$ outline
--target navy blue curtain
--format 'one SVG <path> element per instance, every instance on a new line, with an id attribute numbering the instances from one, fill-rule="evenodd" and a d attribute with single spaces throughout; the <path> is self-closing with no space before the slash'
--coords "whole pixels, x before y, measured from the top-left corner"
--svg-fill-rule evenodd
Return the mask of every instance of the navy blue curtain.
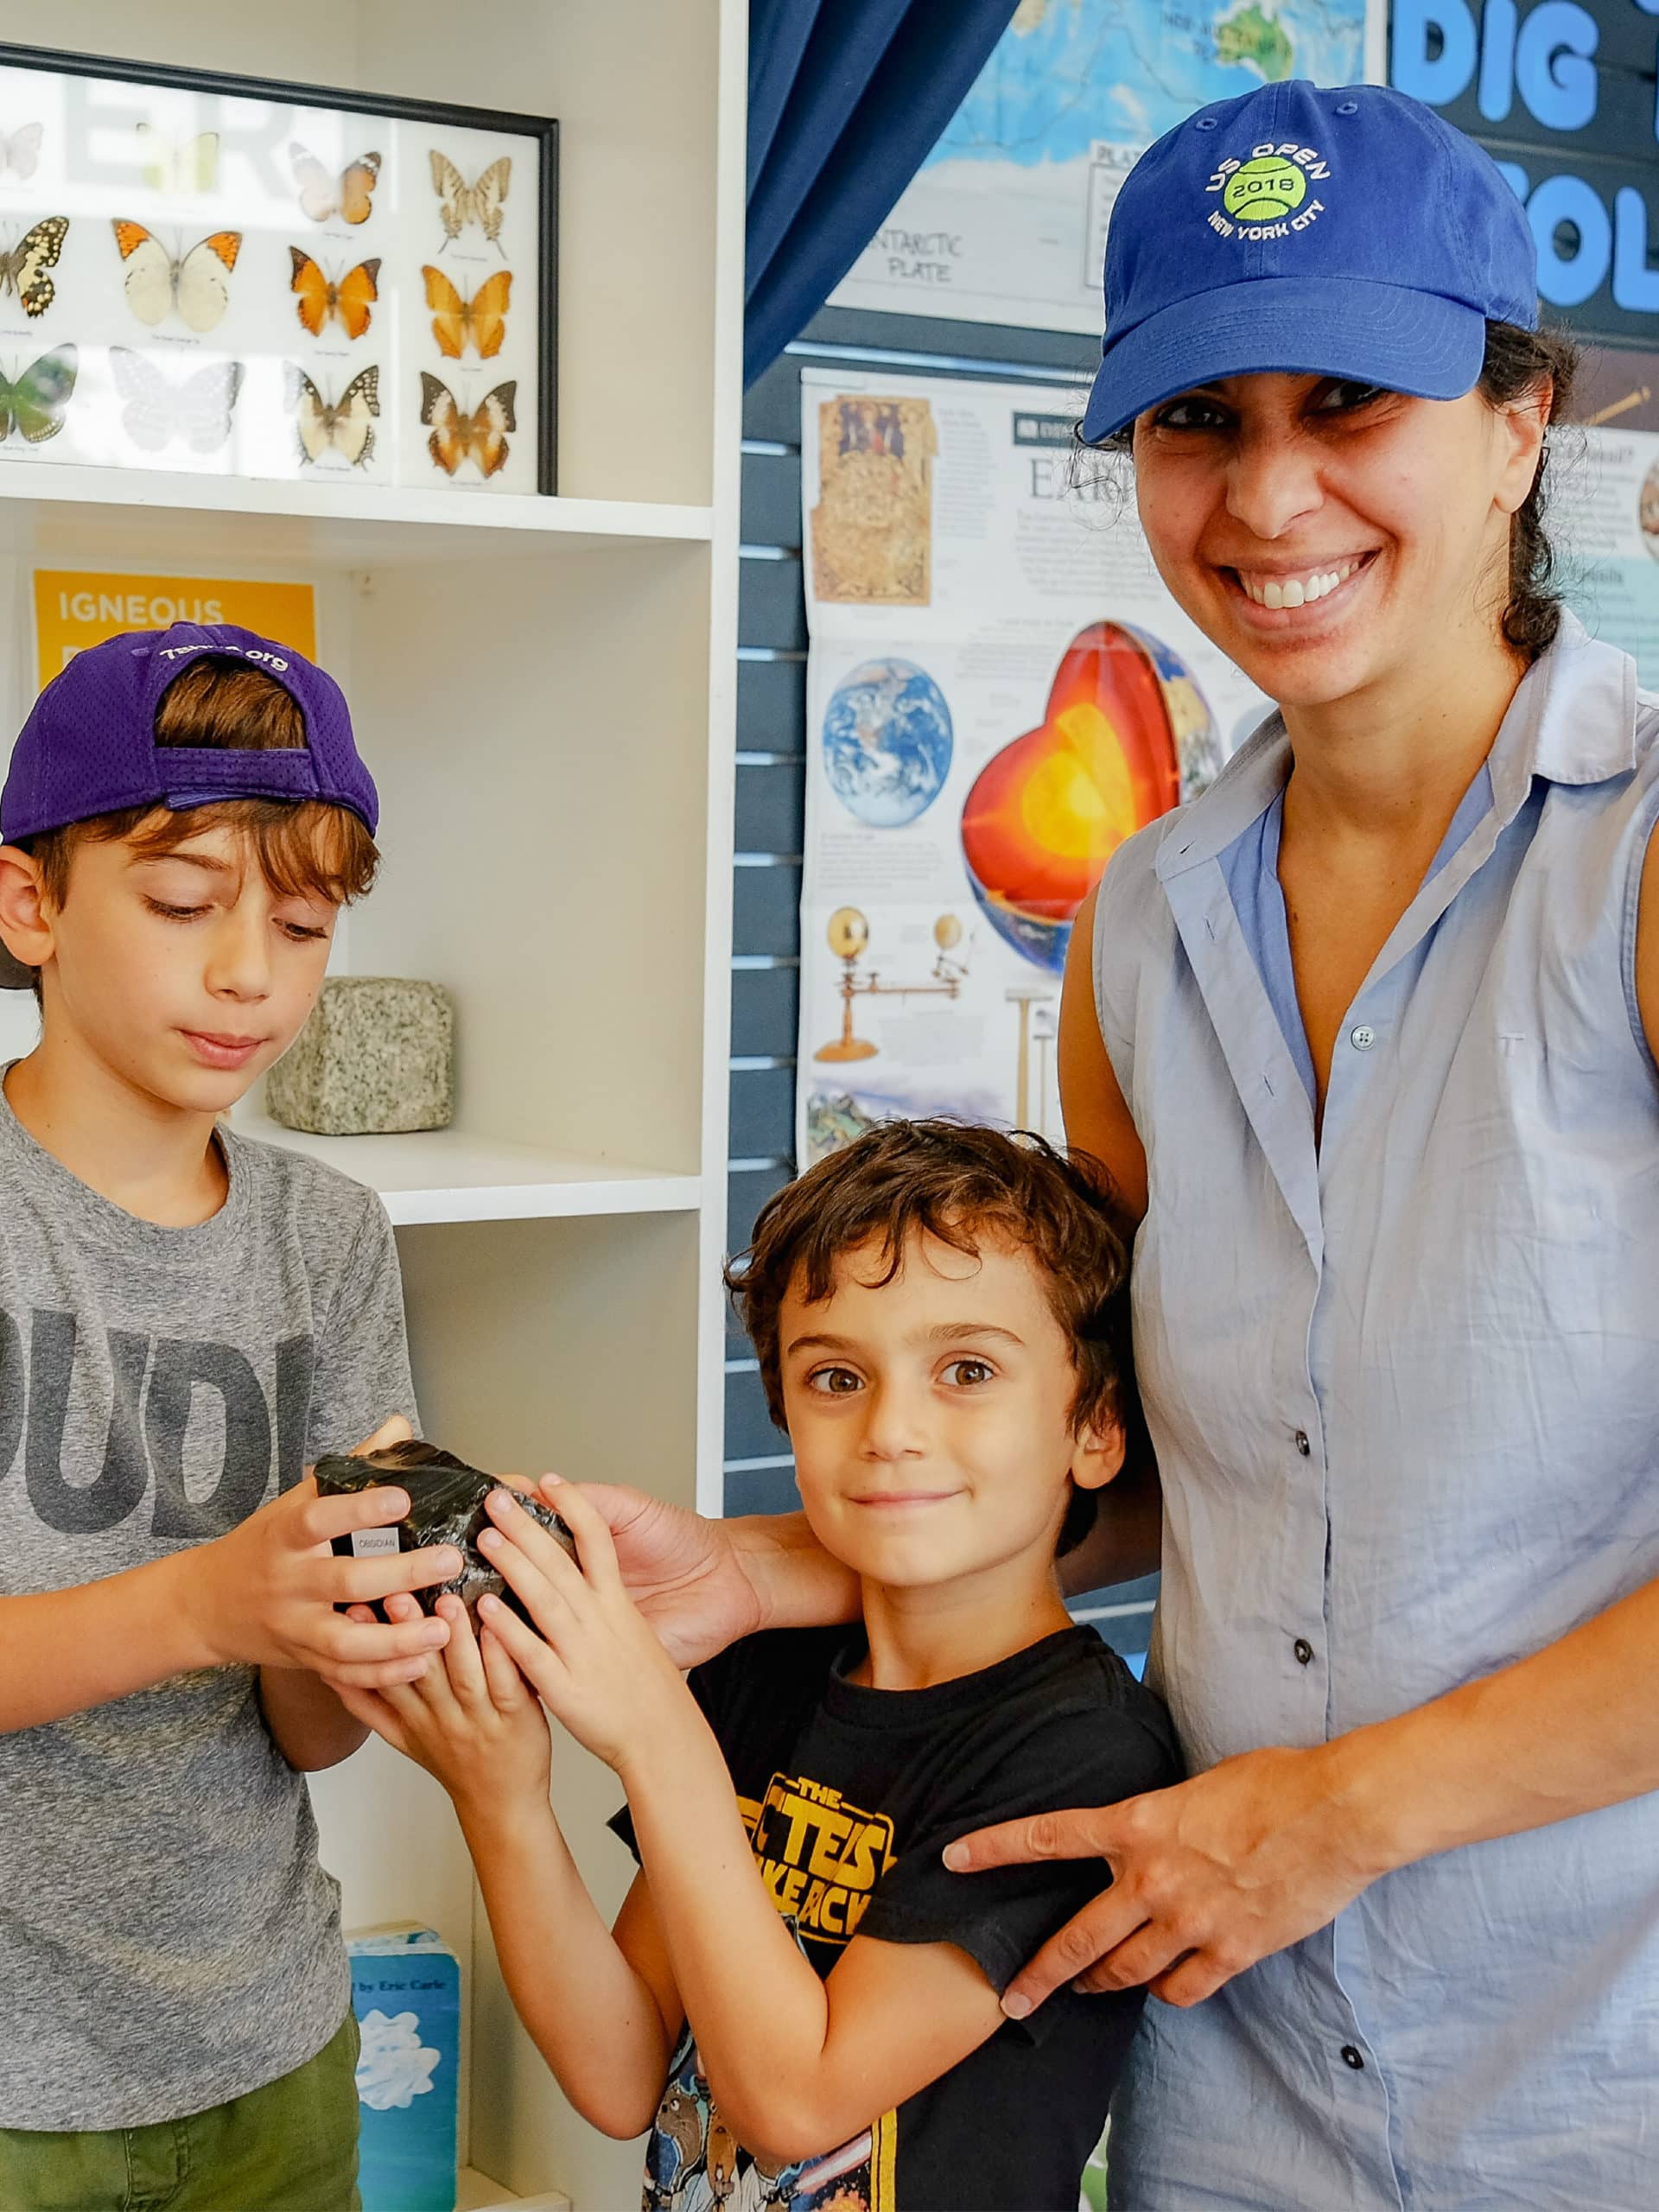
<path id="1" fill-rule="evenodd" d="M 1014 13 L 1014 0 L 751 0 L 750 20 L 745 382 L 751 385 L 805 325 L 869 241 L 950 119 Z"/>

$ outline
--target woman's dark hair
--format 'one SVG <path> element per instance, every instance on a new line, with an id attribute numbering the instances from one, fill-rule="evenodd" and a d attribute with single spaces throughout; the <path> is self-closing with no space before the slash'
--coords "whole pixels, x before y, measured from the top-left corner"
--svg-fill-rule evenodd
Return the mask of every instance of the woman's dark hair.
<path id="1" fill-rule="evenodd" d="M 779 1323 L 783 1298 L 795 1283 L 809 1305 L 831 1295 L 843 1256 L 874 1243 L 886 1264 L 883 1286 L 902 1269 L 912 1237 L 926 1233 L 969 1255 L 978 1254 L 982 1239 L 1026 1253 L 1041 1277 L 1050 1308 L 1066 1338 L 1077 1388 L 1069 1413 L 1074 1435 L 1097 1423 L 1117 1422 L 1134 1448 L 1143 1435 L 1133 1378 L 1128 1305 L 1128 1251 L 1134 1230 L 1103 1167 L 1081 1152 L 1061 1153 L 1038 1135 L 930 1118 L 886 1122 L 819 1161 L 768 1199 L 755 1222 L 750 1249 L 725 1269 L 725 1281 L 753 1344 L 773 1421 L 785 1427 Z M 1061 1555 L 1081 1541 L 1095 1522 L 1098 1493 L 1077 1490 L 1070 1500 L 1056 1549 Z"/>
<path id="2" fill-rule="evenodd" d="M 1555 582 L 1555 555 L 1545 526 L 1553 456 L 1548 439 L 1542 448 L 1533 485 L 1510 524 L 1509 594 L 1500 626 L 1506 643 L 1531 663 L 1555 640 L 1563 603 Z M 1548 423 L 1553 426 L 1564 420 L 1570 408 L 1580 358 L 1578 346 L 1566 332 L 1550 329 L 1526 330 L 1508 323 L 1488 321 L 1483 365 L 1478 388 L 1489 404 L 1497 409 L 1521 400 L 1548 379 L 1553 388 Z"/>
<path id="3" fill-rule="evenodd" d="M 1560 625 L 1563 601 L 1555 583 L 1555 555 L 1545 526 L 1553 457 L 1546 442 L 1530 492 L 1510 523 L 1508 597 L 1500 625 L 1504 640 L 1530 664 L 1554 642 Z M 1487 321 L 1483 365 L 1476 388 L 1496 410 L 1517 402 L 1548 381 L 1553 388 L 1548 423 L 1554 428 L 1568 416 L 1581 355 L 1573 340 L 1561 329 L 1528 330 L 1506 322 Z M 1128 456 L 1132 454 L 1132 423 L 1090 447 L 1079 448 Z"/>

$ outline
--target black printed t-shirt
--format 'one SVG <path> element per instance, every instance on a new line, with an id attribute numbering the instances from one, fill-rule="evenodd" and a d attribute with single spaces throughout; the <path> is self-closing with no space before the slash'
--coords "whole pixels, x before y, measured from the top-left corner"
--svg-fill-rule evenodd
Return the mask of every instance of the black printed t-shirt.
<path id="1" fill-rule="evenodd" d="M 919 1691 L 880 1691 L 849 1681 L 863 1642 L 844 1628 L 771 1632 L 743 1640 L 689 1678 L 728 1764 L 761 1876 L 807 1958 L 827 1978 L 854 1933 L 896 1943 L 952 1943 L 975 1959 L 1000 1993 L 1044 1942 L 1104 1885 L 1099 1860 L 1056 1861 L 957 1875 L 942 1864 L 944 1845 L 975 1828 L 1039 1811 L 1111 1802 L 1179 1780 L 1179 1758 L 1167 1712 L 1090 1627 L 1064 1629 L 988 1669 Z M 1081 2173 L 1101 2134 L 1109 2097 L 1145 1999 L 1141 1990 L 1087 1999 L 1062 1987 L 1027 2023 L 1007 2023 L 960 2064 L 849 2144 L 776 2174 L 757 2164 L 721 2123 L 689 2031 L 676 2055 L 648 2151 L 644 2204 L 649 2212 L 676 2212 L 712 2201 L 741 2212 L 787 2205 L 802 2212 L 1076 2212 Z M 625 1808 L 611 1825 L 632 1847 L 632 1825 Z"/>

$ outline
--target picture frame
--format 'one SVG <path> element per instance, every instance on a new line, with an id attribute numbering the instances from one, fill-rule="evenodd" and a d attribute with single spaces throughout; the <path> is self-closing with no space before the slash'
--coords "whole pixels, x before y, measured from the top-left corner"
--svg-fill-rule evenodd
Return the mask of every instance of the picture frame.
<path id="1" fill-rule="evenodd" d="M 247 478 L 552 495 L 556 492 L 558 126 L 554 118 L 0 43 L 0 467 L 61 461 Z"/>

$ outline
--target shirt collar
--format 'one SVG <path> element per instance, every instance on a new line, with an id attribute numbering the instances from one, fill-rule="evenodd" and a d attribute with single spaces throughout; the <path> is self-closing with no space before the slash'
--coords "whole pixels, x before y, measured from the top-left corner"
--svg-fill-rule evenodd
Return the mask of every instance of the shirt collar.
<path id="1" fill-rule="evenodd" d="M 1488 755 L 1495 809 L 1505 821 L 1519 810 L 1535 775 L 1564 785 L 1592 785 L 1633 770 L 1637 671 L 1630 657 L 1592 638 L 1575 615 L 1563 609 L 1557 638 L 1522 677 Z M 1215 858 L 1270 806 L 1288 779 L 1291 751 L 1281 715 L 1276 710 L 1253 733 L 1206 791 L 1168 817 L 1156 861 L 1156 875 L 1164 881 Z"/>

